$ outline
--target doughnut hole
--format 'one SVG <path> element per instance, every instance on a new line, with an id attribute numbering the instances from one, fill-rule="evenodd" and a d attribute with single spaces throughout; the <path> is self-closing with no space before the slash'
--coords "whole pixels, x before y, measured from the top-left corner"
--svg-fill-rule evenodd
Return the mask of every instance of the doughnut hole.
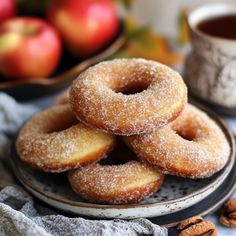
<path id="1" fill-rule="evenodd" d="M 117 145 L 109 154 L 107 158 L 102 159 L 99 163 L 101 165 L 114 165 L 114 166 L 118 165 L 122 165 L 130 161 L 137 161 L 138 159 L 135 153 L 130 149 L 120 140 Z"/>
<path id="2" fill-rule="evenodd" d="M 68 116 L 68 117 L 61 119 L 57 119 L 50 125 L 52 126 L 49 126 L 45 127 L 45 128 L 44 132 L 48 134 L 55 132 L 60 132 L 66 130 L 75 125 L 79 123 L 78 119 L 76 117 Z"/>
<path id="3" fill-rule="evenodd" d="M 196 137 L 196 130 L 193 129 L 189 129 L 188 127 L 184 127 L 177 129 L 179 128 L 175 129 L 173 126 L 173 130 L 181 137 L 186 140 L 190 141 L 194 141 L 194 140 Z"/>
<path id="4" fill-rule="evenodd" d="M 154 74 L 152 74 L 149 68 L 144 68 L 140 69 L 134 68 L 130 68 L 129 72 L 127 67 L 122 71 L 118 70 L 114 66 L 114 69 L 118 71 L 117 72 L 115 71 L 109 79 L 105 85 L 115 92 L 118 93 L 120 92 L 124 94 L 132 94 L 132 91 L 136 91 L 141 92 L 147 89 L 150 85 L 154 79 Z"/>
<path id="5" fill-rule="evenodd" d="M 188 141 L 194 141 L 201 136 L 204 135 L 208 134 L 206 127 L 206 126 L 202 120 L 203 119 L 197 119 L 196 117 L 192 117 L 192 115 L 188 115 L 190 116 L 183 116 L 185 117 L 179 116 L 175 121 L 170 124 L 171 129 L 176 132 L 179 136 Z"/>
<path id="6" fill-rule="evenodd" d="M 121 93 L 125 95 L 131 95 L 135 94 L 140 93 L 147 89 L 148 86 L 144 84 L 140 83 L 136 83 L 138 84 L 135 84 L 131 86 L 131 85 L 122 91 Z"/>

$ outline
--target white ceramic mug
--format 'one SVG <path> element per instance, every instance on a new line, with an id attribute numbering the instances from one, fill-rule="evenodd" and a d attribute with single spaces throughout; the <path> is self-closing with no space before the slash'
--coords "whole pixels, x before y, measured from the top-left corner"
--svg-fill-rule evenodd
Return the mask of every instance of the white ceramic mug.
<path id="1" fill-rule="evenodd" d="M 192 94 L 204 100 L 226 108 L 236 108 L 236 40 L 221 38 L 206 34 L 198 29 L 197 25 L 201 22 L 207 19 L 219 16 L 236 14 L 236 4 L 215 3 L 199 7 L 191 12 L 188 16 L 188 21 L 192 45 L 192 50 L 186 59 L 184 74 L 185 80 Z"/>

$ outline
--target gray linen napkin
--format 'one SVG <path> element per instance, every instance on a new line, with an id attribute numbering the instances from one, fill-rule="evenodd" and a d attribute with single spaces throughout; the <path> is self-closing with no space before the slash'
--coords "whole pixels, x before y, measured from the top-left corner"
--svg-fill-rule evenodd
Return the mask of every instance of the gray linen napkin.
<path id="1" fill-rule="evenodd" d="M 79 217 L 75 218 L 66 217 L 57 213 L 34 202 L 31 196 L 16 183 L 14 178 L 8 168 L 8 158 L 10 158 L 8 153 L 11 137 L 28 117 L 35 113 L 38 109 L 32 106 L 18 104 L 14 99 L 4 93 L 0 93 L 0 190 L 0 235 L 5 236 L 12 235 L 16 236 L 20 235 L 31 236 L 50 236 L 54 235 L 59 236 L 87 235 L 110 236 L 125 236 L 144 235 L 163 236 L 167 236 L 167 229 L 161 227 L 152 223 L 146 219 L 139 219 L 127 221 L 121 220 L 113 220 L 109 221 L 101 220 L 87 220 Z"/>

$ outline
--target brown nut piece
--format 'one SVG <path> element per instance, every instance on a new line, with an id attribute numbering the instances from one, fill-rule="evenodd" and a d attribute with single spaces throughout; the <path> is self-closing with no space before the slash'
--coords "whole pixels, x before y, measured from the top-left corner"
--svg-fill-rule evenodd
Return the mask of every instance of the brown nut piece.
<path id="1" fill-rule="evenodd" d="M 219 218 L 220 223 L 228 227 L 236 227 L 236 198 L 233 198 L 225 203 L 222 208 L 222 212 Z"/>
<path id="2" fill-rule="evenodd" d="M 180 223 L 177 228 L 177 232 L 178 236 L 216 236 L 217 234 L 215 226 L 212 222 L 205 220 L 200 216 L 194 216 L 196 217 L 192 217 L 185 220 Z"/>

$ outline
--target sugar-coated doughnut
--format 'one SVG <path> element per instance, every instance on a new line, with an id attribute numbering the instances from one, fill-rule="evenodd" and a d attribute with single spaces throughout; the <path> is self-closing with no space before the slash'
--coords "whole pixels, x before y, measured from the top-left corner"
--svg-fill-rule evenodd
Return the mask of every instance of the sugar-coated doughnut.
<path id="1" fill-rule="evenodd" d="M 26 123 L 20 131 L 16 143 L 17 152 L 22 160 L 31 167 L 44 171 L 55 172 L 60 172 L 93 162 L 100 159 L 110 151 L 115 146 L 115 138 L 113 135 L 107 134 L 86 126 L 77 120 L 73 114 L 68 103 L 68 105 L 62 105 L 54 106 L 37 114 Z"/>
<path id="2" fill-rule="evenodd" d="M 69 172 L 68 178 L 72 188 L 81 196 L 88 200 L 93 202 L 113 204 L 117 204 L 134 203 L 139 201 L 157 191 L 157 190 L 161 185 L 165 176 L 157 170 L 152 167 L 148 164 L 137 161 L 130 161 L 126 163 L 121 165 L 101 165 L 97 163 L 80 168 Z"/>
<path id="3" fill-rule="evenodd" d="M 224 134 L 217 124 L 208 116 L 202 111 L 192 105 L 188 104 L 183 112 L 178 118 L 168 125 L 151 133 L 138 136 L 123 137 L 126 143 L 141 159 L 145 160 L 154 165 L 156 165 L 166 173 L 192 178 L 204 178 L 212 175 L 224 167 L 229 157 L 230 149 L 229 145 Z"/>
<path id="4" fill-rule="evenodd" d="M 131 135 L 151 132 L 157 128 L 163 126 L 176 118 L 183 109 L 186 103 L 187 97 L 187 89 L 180 75 L 168 67 L 159 63 L 153 61 L 142 59 L 116 59 L 110 61 L 102 62 L 88 69 L 84 72 L 80 74 L 78 78 L 73 82 L 70 92 L 69 97 L 72 109 L 77 117 L 82 121 L 90 125 L 118 135 Z M 130 94 L 124 94 L 133 90 L 139 90 L 145 89 L 141 92 Z"/>

